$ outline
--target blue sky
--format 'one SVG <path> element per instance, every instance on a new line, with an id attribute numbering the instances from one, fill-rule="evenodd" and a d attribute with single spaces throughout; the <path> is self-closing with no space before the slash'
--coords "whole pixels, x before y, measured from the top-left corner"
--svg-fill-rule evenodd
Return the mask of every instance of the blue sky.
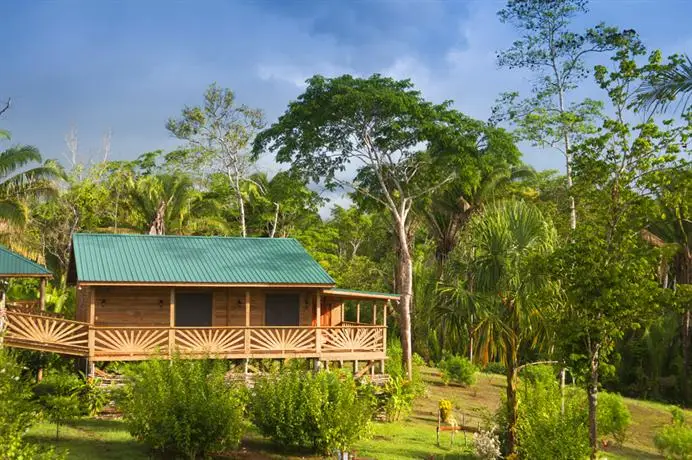
<path id="1" fill-rule="evenodd" d="M 304 80 L 315 73 L 330 75 L 350 73 L 364 76 L 376 72 L 399 78 L 412 78 L 427 98 L 437 101 L 454 99 L 457 109 L 486 120 L 498 92 L 527 86 L 527 76 L 519 72 L 496 69 L 494 51 L 508 47 L 515 37 L 511 28 L 498 22 L 495 13 L 504 3 L 500 1 L 387 0 L 327 1 L 98 1 L 3 1 L 1 26 L 2 60 L 0 75 L 0 100 L 12 97 L 13 107 L 0 121 L 0 126 L 13 132 L 13 142 L 35 144 L 47 158 L 62 158 L 66 152 L 65 135 L 76 126 L 82 160 L 100 157 L 102 135 L 111 131 L 111 159 L 134 158 L 144 152 L 179 145 L 163 128 L 166 118 L 177 115 L 184 104 L 196 104 L 211 81 L 235 90 L 240 101 L 264 109 L 270 122 L 302 91 Z M 591 12 L 581 20 L 585 26 L 603 22 L 637 30 L 647 47 L 692 54 L 692 0 L 597 0 L 591 2 Z M 559 168 L 563 162 L 556 153 L 527 149 L 526 160 L 540 168 Z M 267 163 L 269 170 L 279 168 Z"/>

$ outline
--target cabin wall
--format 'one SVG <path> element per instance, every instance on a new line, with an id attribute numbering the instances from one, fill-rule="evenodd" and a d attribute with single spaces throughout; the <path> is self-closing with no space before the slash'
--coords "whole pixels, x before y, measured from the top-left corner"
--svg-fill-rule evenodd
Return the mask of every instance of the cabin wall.
<path id="1" fill-rule="evenodd" d="M 88 321 L 88 314 L 90 299 L 90 289 L 95 289 L 95 325 L 100 326 L 140 326 L 144 327 L 169 326 L 170 316 L 169 308 L 171 287 L 122 286 L 86 287 L 77 290 L 77 320 Z M 313 325 L 315 320 L 316 290 L 303 291 L 284 289 L 252 288 L 248 289 L 234 288 L 176 288 L 177 292 L 205 291 L 213 293 L 212 326 L 218 327 L 229 326 L 245 326 L 245 300 L 246 290 L 250 292 L 251 305 L 250 326 L 261 326 L 265 324 L 265 296 L 269 293 L 295 293 L 300 295 L 299 325 L 304 326 Z M 343 304 L 341 300 L 323 297 L 321 308 L 321 325 L 326 326 L 335 326 L 341 322 L 341 311 Z"/>
<path id="2" fill-rule="evenodd" d="M 117 286 L 99 287 L 91 288 L 95 290 L 95 326 L 169 326 L 170 316 L 169 310 L 170 300 L 170 287 Z"/>

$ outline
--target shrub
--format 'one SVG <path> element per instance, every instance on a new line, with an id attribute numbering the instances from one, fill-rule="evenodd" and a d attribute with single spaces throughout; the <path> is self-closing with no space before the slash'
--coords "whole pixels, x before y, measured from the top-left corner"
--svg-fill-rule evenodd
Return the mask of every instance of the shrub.
<path id="1" fill-rule="evenodd" d="M 556 375 L 557 373 L 553 366 L 542 364 L 536 365 L 529 365 L 522 368 L 519 374 L 521 378 L 525 379 L 534 384 L 548 385 L 557 382 Z"/>
<path id="2" fill-rule="evenodd" d="M 321 453 L 330 453 L 336 449 L 347 450 L 355 442 L 368 434 L 374 406 L 370 392 L 357 390 L 355 380 L 348 375 L 325 371 L 314 373 L 288 370 L 281 373 L 266 376 L 257 382 L 252 393 L 250 411 L 253 422 L 262 434 L 284 448 L 306 448 Z"/>
<path id="3" fill-rule="evenodd" d="M 453 356 L 448 356 L 441 361 L 438 366 L 442 373 L 442 380 L 446 385 L 453 382 L 463 386 L 468 386 L 475 383 L 475 375 L 478 369 L 467 358 L 455 355 Z"/>
<path id="4" fill-rule="evenodd" d="M 665 426 L 656 433 L 654 439 L 654 443 L 656 447 L 667 459 L 686 460 L 692 459 L 692 427 L 686 425 L 683 411 L 675 406 L 671 411 L 672 417 L 672 423 Z"/>
<path id="5" fill-rule="evenodd" d="M 497 362 L 491 362 L 487 364 L 486 365 L 482 370 L 483 373 L 493 374 L 506 375 L 506 366 L 501 363 Z"/>
<path id="6" fill-rule="evenodd" d="M 83 414 L 77 391 L 81 384 L 81 380 L 76 375 L 63 372 L 54 372 L 46 375 L 41 382 L 37 383 L 34 389 L 34 393 L 43 411 L 49 420 L 56 425 L 56 439 L 59 439 L 60 426 L 73 419 Z"/>
<path id="7" fill-rule="evenodd" d="M 76 389 L 76 393 L 79 397 L 82 413 L 85 415 L 94 416 L 101 412 L 101 411 L 108 402 L 110 394 L 100 387 L 100 379 L 88 377 L 83 379 L 80 384 Z"/>
<path id="8" fill-rule="evenodd" d="M 384 411 L 386 420 L 390 422 L 398 421 L 406 417 L 411 413 L 413 404 L 417 394 L 414 383 L 400 376 L 390 376 L 390 378 L 380 390 L 376 390 L 380 403 L 377 408 Z"/>
<path id="9" fill-rule="evenodd" d="M 449 423 L 452 419 L 453 415 L 453 405 L 451 401 L 443 399 L 439 401 L 438 405 L 438 409 L 440 414 L 441 421 L 445 423 Z"/>
<path id="10" fill-rule="evenodd" d="M 119 403 L 130 433 L 139 441 L 167 457 L 182 456 L 194 458 L 237 446 L 243 433 L 243 399 L 242 390 L 229 387 L 225 381 L 225 369 L 219 361 L 183 360 L 177 358 L 170 360 L 150 360 L 128 368 L 129 379 Z"/>
<path id="11" fill-rule="evenodd" d="M 22 378 L 22 369 L 11 354 L 0 348 L 0 409 L 0 459 L 34 459 L 41 460 L 65 458 L 68 453 L 60 454 L 51 449 L 44 449 L 34 444 L 26 442 L 23 437 L 26 432 L 38 418 L 39 413 L 38 408 L 32 400 L 31 388 L 28 382 Z"/>
<path id="12" fill-rule="evenodd" d="M 587 416 L 581 392 L 568 391 L 566 395 L 564 416 L 561 412 L 561 396 L 558 382 L 553 379 L 543 382 L 531 383 L 527 377 L 520 386 L 518 394 L 519 402 L 517 437 L 519 458 L 542 460 L 562 458 L 587 458 L 590 452 L 588 434 Z M 506 404 L 503 404 L 497 414 L 495 421 L 501 429 L 499 433 L 504 443 L 507 429 Z"/>
<path id="13" fill-rule="evenodd" d="M 631 424 L 631 415 L 625 404 L 624 400 L 619 394 L 609 393 L 604 391 L 599 393 L 598 397 L 597 414 L 597 424 L 600 437 L 612 436 L 619 445 L 622 445 L 626 439 L 628 429 Z"/>

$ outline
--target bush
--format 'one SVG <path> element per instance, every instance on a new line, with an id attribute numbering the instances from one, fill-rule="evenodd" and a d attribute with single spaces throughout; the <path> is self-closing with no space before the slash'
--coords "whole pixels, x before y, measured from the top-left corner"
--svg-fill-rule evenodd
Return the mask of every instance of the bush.
<path id="1" fill-rule="evenodd" d="M 243 414 L 245 398 L 241 389 L 230 388 L 225 381 L 225 367 L 217 361 L 176 359 L 169 360 L 150 360 L 128 368 L 129 380 L 119 402 L 130 433 L 139 441 L 167 457 L 182 456 L 194 458 L 237 446 L 244 430 Z"/>
<path id="2" fill-rule="evenodd" d="M 49 420 L 56 425 L 56 439 L 59 439 L 60 426 L 73 419 L 79 416 L 83 413 L 77 391 L 81 385 L 81 381 L 76 375 L 62 372 L 54 372 L 46 375 L 42 381 L 36 384 L 34 388 L 34 393 L 43 411 Z"/>
<path id="3" fill-rule="evenodd" d="M 531 383 L 527 377 L 518 388 L 519 406 L 517 436 L 519 458 L 527 458 L 541 460 L 564 458 L 587 458 L 590 453 L 586 407 L 583 398 L 583 391 L 568 391 L 566 395 L 564 416 L 561 412 L 561 396 L 558 382 L 554 378 L 544 382 L 537 378 L 537 383 Z M 496 415 L 495 422 L 500 428 L 499 433 L 504 446 L 507 429 L 506 400 Z"/>
<path id="4" fill-rule="evenodd" d="M 59 454 L 52 450 L 43 449 L 36 445 L 29 443 L 24 440 L 25 433 L 38 419 L 39 412 L 38 408 L 32 400 L 31 385 L 22 377 L 22 369 L 11 354 L 0 348 L 0 409 L 0 459 L 34 459 L 41 460 L 66 458 L 67 453 Z"/>
<path id="5" fill-rule="evenodd" d="M 487 364 L 486 365 L 482 370 L 483 373 L 493 374 L 506 375 L 506 366 L 501 363 L 497 362 L 491 362 Z"/>
<path id="6" fill-rule="evenodd" d="M 442 372 L 442 380 L 446 385 L 453 382 L 463 386 L 468 386 L 475 383 L 475 375 L 478 369 L 467 358 L 455 355 L 446 357 L 437 365 Z"/>
<path id="7" fill-rule="evenodd" d="M 482 460 L 495 460 L 501 457 L 500 442 L 498 436 L 494 434 L 492 430 L 481 430 L 477 433 L 475 433 L 473 437 L 475 450 L 477 457 Z"/>
<path id="8" fill-rule="evenodd" d="M 355 380 L 348 375 L 324 371 L 316 373 L 310 373 L 290 370 L 264 377 L 257 382 L 252 393 L 250 411 L 253 422 L 262 434 L 284 448 L 306 448 L 321 453 L 328 454 L 337 449 L 348 450 L 354 442 L 368 434 L 374 407 L 371 393 L 367 391 L 357 392 Z"/>
<path id="9" fill-rule="evenodd" d="M 676 407 L 671 410 L 672 418 L 672 423 L 665 426 L 657 432 L 654 438 L 654 443 L 656 447 L 667 459 L 686 460 L 692 459 L 692 427 L 686 425 L 683 411 Z"/>
<path id="10" fill-rule="evenodd" d="M 521 369 L 519 374 L 520 378 L 525 379 L 534 384 L 550 385 L 558 381 L 556 378 L 557 373 L 552 365 L 538 364 L 536 365 L 531 365 L 525 366 Z"/>
<path id="11" fill-rule="evenodd" d="M 600 392 L 598 396 L 597 415 L 597 420 L 598 432 L 601 437 L 612 436 L 619 445 L 622 445 L 626 439 L 628 429 L 631 424 L 631 415 L 625 404 L 624 400 L 620 395 L 606 392 Z"/>

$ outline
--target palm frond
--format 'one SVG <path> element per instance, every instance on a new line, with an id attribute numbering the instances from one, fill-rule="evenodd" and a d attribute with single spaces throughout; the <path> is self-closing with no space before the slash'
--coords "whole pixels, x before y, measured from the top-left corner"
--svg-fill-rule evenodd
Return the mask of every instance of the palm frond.
<path id="1" fill-rule="evenodd" d="M 673 102 L 680 97 L 675 109 L 681 109 L 681 112 L 685 112 L 690 105 L 692 94 L 692 60 L 688 55 L 677 64 L 666 70 L 652 80 L 642 84 L 637 93 L 637 104 L 647 111 L 655 112 L 668 110 Z"/>
<path id="2" fill-rule="evenodd" d="M 0 153 L 0 178 L 8 175 L 32 162 L 42 163 L 42 158 L 37 148 L 32 146 L 14 146 Z"/>

